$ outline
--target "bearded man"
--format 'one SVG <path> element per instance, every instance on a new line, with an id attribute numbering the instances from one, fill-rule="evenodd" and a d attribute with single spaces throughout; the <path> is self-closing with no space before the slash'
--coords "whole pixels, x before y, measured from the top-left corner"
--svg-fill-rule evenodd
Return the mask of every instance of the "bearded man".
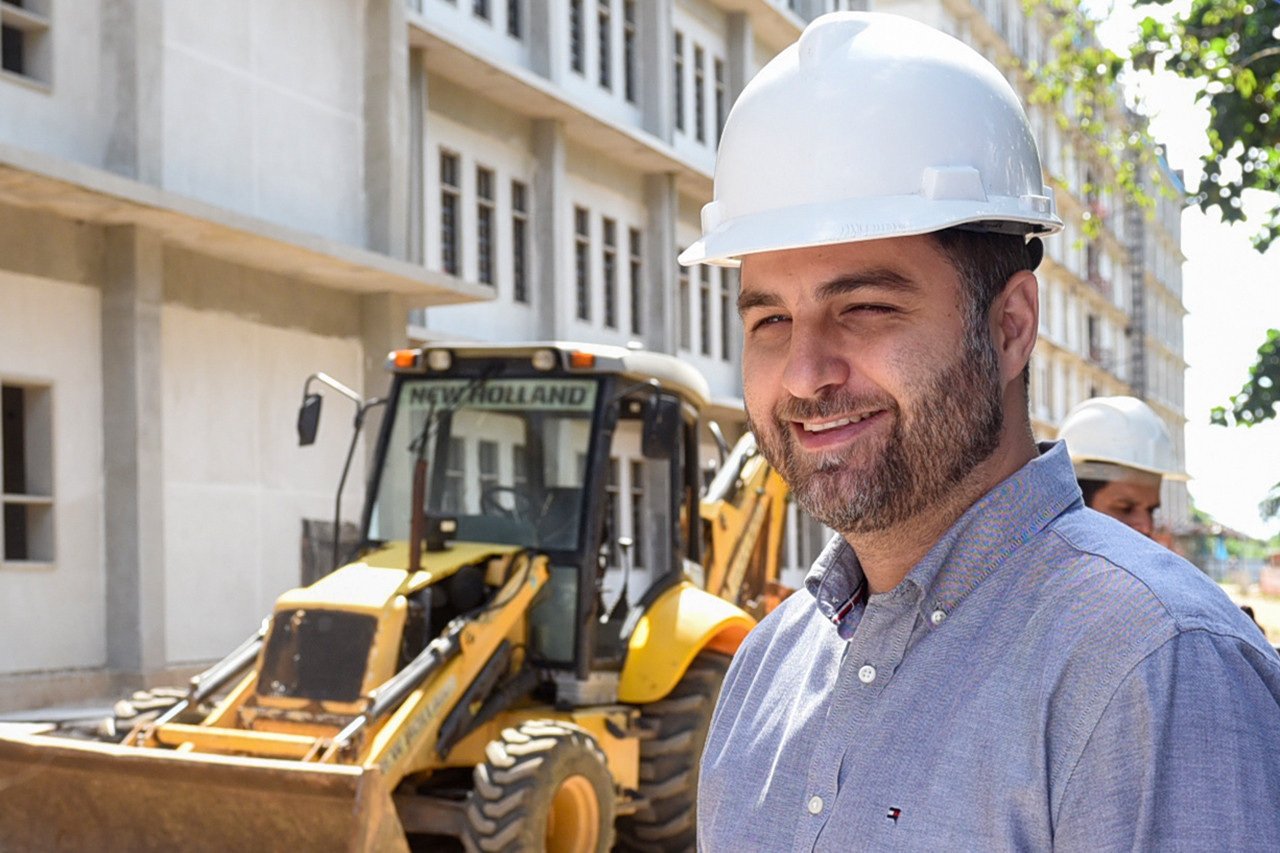
<path id="1" fill-rule="evenodd" d="M 699 848 L 704 853 L 807 851 L 1280 851 L 1280 763 L 1269 757 L 1280 738 L 1280 660 L 1258 631 L 1202 573 L 1150 541 L 1084 510 L 1065 445 L 1035 443 L 1028 416 L 1027 367 L 1037 337 L 1040 237 L 1061 229 L 1021 105 L 1000 73 L 968 47 L 934 30 L 891 15 L 848 13 L 821 17 L 749 84 L 727 120 L 717 161 L 715 199 L 703 210 L 703 238 L 682 255 L 682 262 L 740 265 L 744 400 L 758 442 L 807 510 L 838 533 L 795 593 L 748 636 L 727 674 L 703 755 L 698 810 Z"/>

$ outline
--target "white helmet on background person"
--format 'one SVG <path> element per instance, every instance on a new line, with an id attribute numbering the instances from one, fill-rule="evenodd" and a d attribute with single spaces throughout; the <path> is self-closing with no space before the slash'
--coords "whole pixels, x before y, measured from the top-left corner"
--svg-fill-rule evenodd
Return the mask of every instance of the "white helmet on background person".
<path id="1" fill-rule="evenodd" d="M 747 85 L 727 116 L 716 160 L 713 200 L 702 208 L 702 237 L 680 255 L 680 262 L 736 266 L 744 254 L 928 233 L 955 226 L 1023 235 L 1052 234 L 1062 229 L 1050 189 L 1045 186 L 1033 135 L 1019 99 L 1001 72 L 974 50 L 951 36 L 902 16 L 883 13 L 831 13 L 815 19 L 796 42 L 776 56 Z"/>
<path id="2" fill-rule="evenodd" d="M 1065 441 L 1079 480 L 1113 481 L 1129 479 L 1134 471 L 1182 481 L 1188 478 L 1179 469 L 1172 437 L 1163 419 L 1143 401 L 1130 396 L 1093 397 L 1075 406 L 1068 414 L 1059 430 L 1058 438 Z"/>

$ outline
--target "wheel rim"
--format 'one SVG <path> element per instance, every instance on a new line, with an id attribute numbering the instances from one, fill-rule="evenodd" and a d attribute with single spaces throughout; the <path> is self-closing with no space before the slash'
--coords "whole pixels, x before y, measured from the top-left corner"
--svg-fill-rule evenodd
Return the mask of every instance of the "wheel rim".
<path id="1" fill-rule="evenodd" d="M 546 837 L 546 853 L 594 853 L 598 844 L 600 828 L 600 808 L 594 787 L 589 779 L 580 774 L 566 778 L 555 794 L 547 820 Z"/>

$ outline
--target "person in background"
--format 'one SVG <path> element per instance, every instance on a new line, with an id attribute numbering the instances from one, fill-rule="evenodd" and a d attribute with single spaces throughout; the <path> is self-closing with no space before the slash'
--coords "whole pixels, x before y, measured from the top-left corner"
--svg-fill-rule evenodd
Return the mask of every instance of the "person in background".
<path id="1" fill-rule="evenodd" d="M 1173 442 L 1165 422 L 1145 402 L 1130 396 L 1093 397 L 1075 406 L 1068 414 L 1059 430 L 1058 439 L 1065 441 L 1086 506 L 1118 520 L 1149 538 L 1154 534 L 1154 512 L 1161 504 L 1161 484 L 1164 479 L 1185 480 L 1187 476 L 1179 471 Z"/>

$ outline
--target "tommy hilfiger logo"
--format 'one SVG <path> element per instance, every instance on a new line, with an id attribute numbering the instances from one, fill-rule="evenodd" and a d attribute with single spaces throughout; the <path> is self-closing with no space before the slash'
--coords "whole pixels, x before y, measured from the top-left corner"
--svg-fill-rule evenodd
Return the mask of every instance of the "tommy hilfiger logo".
<path id="1" fill-rule="evenodd" d="M 901 809 L 896 807 L 890 807 L 886 816 L 886 817 L 891 820 L 896 824 L 901 814 Z"/>

